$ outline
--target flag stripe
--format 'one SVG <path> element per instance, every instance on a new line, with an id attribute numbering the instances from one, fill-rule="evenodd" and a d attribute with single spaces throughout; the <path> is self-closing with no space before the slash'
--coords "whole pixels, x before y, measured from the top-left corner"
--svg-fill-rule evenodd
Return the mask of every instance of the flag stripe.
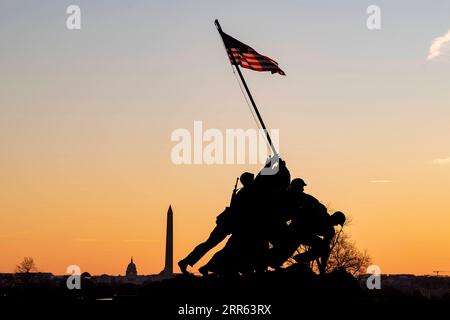
<path id="1" fill-rule="evenodd" d="M 230 60 L 234 65 L 233 58 L 234 58 L 236 64 L 241 66 L 241 67 L 257 71 L 269 71 L 272 73 L 279 73 L 281 76 L 286 74 L 278 67 L 278 63 L 274 60 L 266 56 L 262 55 L 257 52 L 252 48 L 241 42 L 223 32 L 221 33 Z"/>

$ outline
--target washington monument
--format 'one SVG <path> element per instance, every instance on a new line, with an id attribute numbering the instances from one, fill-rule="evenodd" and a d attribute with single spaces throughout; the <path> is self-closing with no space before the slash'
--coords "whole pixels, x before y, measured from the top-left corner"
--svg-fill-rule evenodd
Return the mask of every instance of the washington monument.
<path id="1" fill-rule="evenodd" d="M 165 262 L 165 266 L 163 270 L 161 271 L 160 275 L 167 277 L 172 277 L 173 275 L 173 212 L 171 207 L 170 205 L 167 214 L 166 237 L 166 243 Z"/>

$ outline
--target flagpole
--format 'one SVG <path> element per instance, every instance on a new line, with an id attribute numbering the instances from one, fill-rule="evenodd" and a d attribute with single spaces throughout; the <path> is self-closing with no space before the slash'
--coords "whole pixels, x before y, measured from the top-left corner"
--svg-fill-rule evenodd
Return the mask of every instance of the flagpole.
<path id="1" fill-rule="evenodd" d="M 254 110 L 261 125 L 261 126 L 266 134 L 267 141 L 268 141 L 271 148 L 275 156 L 279 155 L 278 154 L 272 142 L 270 135 L 262 118 L 257 107 L 252 95 L 248 87 L 240 69 L 233 55 L 233 54 L 228 55 L 231 57 L 232 63 L 236 69 L 243 84 Z M 216 28 L 217 28 L 220 35 L 222 38 L 222 30 L 218 20 L 216 18 L 215 22 Z M 225 46 L 225 41 L 224 44 Z"/>

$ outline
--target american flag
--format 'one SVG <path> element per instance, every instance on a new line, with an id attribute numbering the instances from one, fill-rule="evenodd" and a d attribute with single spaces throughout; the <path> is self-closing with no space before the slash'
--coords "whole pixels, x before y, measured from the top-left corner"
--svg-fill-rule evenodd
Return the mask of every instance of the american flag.
<path id="1" fill-rule="evenodd" d="M 241 66 L 241 67 L 257 71 L 270 71 L 273 75 L 273 73 L 277 73 L 281 75 L 285 75 L 284 71 L 283 71 L 278 67 L 278 63 L 272 59 L 266 56 L 260 54 L 254 50 L 254 49 L 232 37 L 222 31 L 221 35 L 225 45 L 227 52 L 232 64 L 236 64 Z M 233 56 L 236 63 L 233 62 L 232 56 Z"/>

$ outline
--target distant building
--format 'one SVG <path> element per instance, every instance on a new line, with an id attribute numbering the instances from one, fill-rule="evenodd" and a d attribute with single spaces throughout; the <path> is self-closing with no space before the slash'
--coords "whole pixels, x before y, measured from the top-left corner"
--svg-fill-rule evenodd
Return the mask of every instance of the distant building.
<path id="1" fill-rule="evenodd" d="M 137 269 L 135 264 L 133 261 L 133 257 L 131 257 L 131 260 L 127 267 L 126 272 L 126 277 L 128 280 L 132 280 L 136 279 L 137 275 Z"/>
<path id="2" fill-rule="evenodd" d="M 442 297 L 450 295 L 450 277 L 446 276 L 418 276 L 410 274 L 383 274 L 381 277 L 381 289 L 391 288 L 395 289 L 404 294 L 411 295 L 418 293 L 428 299 L 441 299 Z M 360 285 L 364 288 L 366 288 L 366 281 L 372 274 L 368 274 L 359 276 Z"/>
<path id="3" fill-rule="evenodd" d="M 105 274 L 97 275 L 92 275 L 88 272 L 84 272 L 80 275 L 83 280 L 87 280 L 94 285 L 100 285 L 105 286 L 126 284 L 127 285 L 144 285 L 151 282 L 160 281 L 174 277 L 175 273 L 173 271 L 173 213 L 172 208 L 170 205 L 167 214 L 166 236 L 165 257 L 165 265 L 163 270 L 159 274 L 143 275 L 138 275 L 136 264 L 134 262 L 132 256 L 125 272 L 125 276 L 121 275 L 114 276 Z M 29 282 L 32 284 L 39 284 L 49 286 L 65 287 L 68 275 L 54 275 L 51 273 L 45 273 L 37 272 L 32 274 L 31 272 Z M 24 274 L 16 273 L 0 273 L 0 292 L 3 288 L 21 285 L 21 277 Z"/>

